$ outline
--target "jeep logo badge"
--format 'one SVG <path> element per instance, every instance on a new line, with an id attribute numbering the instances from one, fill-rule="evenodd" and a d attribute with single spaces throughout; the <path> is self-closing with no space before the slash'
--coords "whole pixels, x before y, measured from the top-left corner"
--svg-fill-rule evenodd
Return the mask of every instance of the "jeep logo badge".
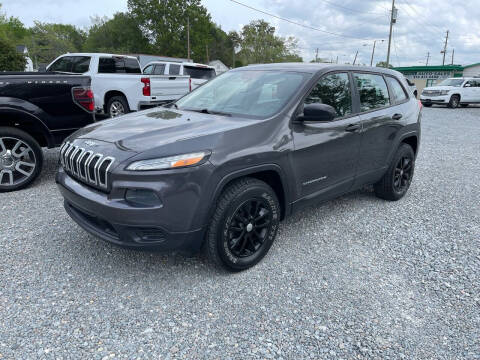
<path id="1" fill-rule="evenodd" d="M 94 147 L 99 145 L 95 142 L 91 140 L 86 140 L 84 143 L 89 146 Z"/>

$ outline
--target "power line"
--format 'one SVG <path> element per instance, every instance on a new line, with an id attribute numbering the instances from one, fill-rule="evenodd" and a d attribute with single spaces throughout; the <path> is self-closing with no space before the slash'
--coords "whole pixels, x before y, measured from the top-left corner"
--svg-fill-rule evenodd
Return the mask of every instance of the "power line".
<path id="1" fill-rule="evenodd" d="M 340 5 L 338 5 L 327 0 L 320 0 L 323 1 L 325 3 L 329 4 L 332 6 L 343 9 L 349 11 L 362 14 L 379 15 L 386 15 L 375 12 L 370 12 L 362 11 L 350 8 Z"/>
<path id="2" fill-rule="evenodd" d="M 410 4 L 408 0 L 402 0 L 418 17 L 423 18 L 424 16 L 424 14 L 421 14 L 415 10 L 415 8 Z M 428 26 L 434 27 L 438 29 L 437 31 L 439 31 L 443 32 L 444 30 L 438 26 L 434 24 L 425 24 Z"/>
<path id="3" fill-rule="evenodd" d="M 368 41 L 372 39 L 358 38 L 360 37 L 358 37 L 342 34 L 332 32 L 313 27 L 312 26 L 299 23 L 286 18 L 281 17 L 277 15 L 261 10 L 240 2 L 236 0 L 230 0 L 230 1 L 250 9 L 261 13 L 278 19 L 284 21 L 288 22 L 295 25 L 312 30 L 313 30 L 331 35 L 345 38 L 358 39 L 356 40 Z"/>

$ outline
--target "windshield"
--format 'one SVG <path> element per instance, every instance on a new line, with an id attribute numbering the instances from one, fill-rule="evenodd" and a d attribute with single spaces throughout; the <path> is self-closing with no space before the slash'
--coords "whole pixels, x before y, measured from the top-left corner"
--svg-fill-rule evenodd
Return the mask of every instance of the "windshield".
<path id="1" fill-rule="evenodd" d="M 281 110 L 299 88 L 309 74 L 280 71 L 265 71 L 244 70 L 227 72 L 209 82 L 177 101 L 178 109 L 228 114 L 245 117 L 264 118 L 274 115 Z"/>
<path id="2" fill-rule="evenodd" d="M 438 84 L 436 85 L 441 86 L 447 86 L 460 87 L 464 81 L 464 79 L 458 79 L 450 78 L 442 81 Z"/>

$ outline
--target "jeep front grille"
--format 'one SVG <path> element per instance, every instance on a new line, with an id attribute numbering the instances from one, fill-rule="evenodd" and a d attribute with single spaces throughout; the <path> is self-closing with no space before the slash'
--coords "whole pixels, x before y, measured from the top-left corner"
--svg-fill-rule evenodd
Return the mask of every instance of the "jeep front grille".
<path id="1" fill-rule="evenodd" d="M 106 190 L 108 187 L 108 177 L 109 171 L 115 160 L 115 158 L 91 151 L 74 145 L 68 142 L 67 142 L 62 145 L 60 152 L 60 157 L 61 165 L 68 174 L 77 179 L 87 184 Z"/>

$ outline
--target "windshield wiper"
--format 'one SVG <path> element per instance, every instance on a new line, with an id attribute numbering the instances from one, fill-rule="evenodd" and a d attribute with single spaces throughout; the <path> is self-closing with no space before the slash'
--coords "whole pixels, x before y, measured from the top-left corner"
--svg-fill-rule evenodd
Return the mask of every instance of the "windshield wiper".
<path id="1" fill-rule="evenodd" d="M 187 109 L 182 109 L 188 111 L 192 111 L 201 113 L 217 115 L 229 116 L 233 116 L 229 113 L 219 111 L 211 110 L 206 108 L 200 109 L 195 109 L 185 108 Z"/>

